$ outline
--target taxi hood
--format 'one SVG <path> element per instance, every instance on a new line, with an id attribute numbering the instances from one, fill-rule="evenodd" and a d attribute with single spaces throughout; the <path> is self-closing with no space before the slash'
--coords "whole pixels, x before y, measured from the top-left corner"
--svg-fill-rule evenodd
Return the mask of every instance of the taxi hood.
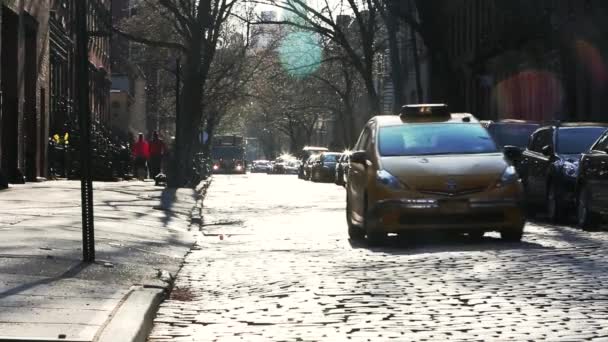
<path id="1" fill-rule="evenodd" d="M 447 193 L 453 194 L 469 192 L 482 191 L 495 184 L 509 165 L 505 160 L 503 155 L 499 153 L 491 154 L 459 155 L 418 156 L 381 157 L 381 168 L 389 172 L 410 188 L 418 191 L 442 194 Z"/>

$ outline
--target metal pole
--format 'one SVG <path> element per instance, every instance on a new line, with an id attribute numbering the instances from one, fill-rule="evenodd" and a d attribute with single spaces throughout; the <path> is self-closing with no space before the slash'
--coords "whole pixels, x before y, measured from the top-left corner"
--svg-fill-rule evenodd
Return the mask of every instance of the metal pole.
<path id="1" fill-rule="evenodd" d="M 91 124 L 89 100 L 89 67 L 88 44 L 87 19 L 88 0 L 73 0 L 72 2 L 75 6 L 76 46 L 76 59 L 75 63 L 77 104 L 80 133 L 79 145 L 80 151 L 81 195 L 83 250 L 83 260 L 86 262 L 95 262 L 94 230 L 93 199 L 93 192 L 91 172 L 91 143 L 90 138 Z"/>
<path id="2" fill-rule="evenodd" d="M 180 57 L 177 57 L 176 62 L 176 83 L 175 87 L 176 87 L 175 91 L 176 95 L 176 125 L 179 125 L 180 100 L 181 76 L 181 64 Z"/>

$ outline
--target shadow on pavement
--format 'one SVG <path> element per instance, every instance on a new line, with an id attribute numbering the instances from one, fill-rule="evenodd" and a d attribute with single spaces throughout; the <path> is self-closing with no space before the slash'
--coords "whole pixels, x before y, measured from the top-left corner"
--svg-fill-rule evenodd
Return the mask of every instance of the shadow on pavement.
<path id="1" fill-rule="evenodd" d="M 417 234 L 411 234 L 406 237 L 398 236 L 389 236 L 381 246 L 369 246 L 365 240 L 359 241 L 349 240 L 351 247 L 355 249 L 367 249 L 373 252 L 384 253 L 396 255 L 405 255 L 431 253 L 456 252 L 493 251 L 499 251 L 520 249 L 550 249 L 550 248 L 531 242 L 525 242 L 513 243 L 505 242 L 498 238 L 487 236 L 480 240 L 472 240 L 465 235 L 461 235 L 434 233 L 419 233 Z"/>
<path id="2" fill-rule="evenodd" d="M 79 262 L 69 268 L 63 273 L 55 277 L 41 279 L 37 281 L 26 283 L 5 291 L 0 293 L 0 299 L 2 299 L 14 295 L 19 294 L 23 292 L 38 286 L 51 284 L 59 280 L 69 278 L 73 278 L 75 277 L 92 264 L 89 263 Z"/>

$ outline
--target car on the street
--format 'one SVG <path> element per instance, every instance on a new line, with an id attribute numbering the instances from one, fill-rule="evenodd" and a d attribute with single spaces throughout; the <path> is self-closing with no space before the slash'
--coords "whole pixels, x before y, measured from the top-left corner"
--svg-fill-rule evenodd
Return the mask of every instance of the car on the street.
<path id="1" fill-rule="evenodd" d="M 294 170 L 294 164 L 299 168 L 299 164 L 297 160 L 293 156 L 289 155 L 284 155 L 273 160 L 271 173 L 276 174 L 298 174 L 298 169 Z"/>
<path id="2" fill-rule="evenodd" d="M 336 166 L 336 170 L 334 178 L 334 182 L 336 185 L 343 186 L 346 184 L 347 180 L 350 151 L 345 151 L 341 155 L 337 165 Z"/>
<path id="3" fill-rule="evenodd" d="M 333 181 L 335 177 L 336 166 L 341 155 L 340 153 L 334 152 L 325 152 L 320 154 L 318 159 L 312 164 L 311 169 L 311 181 L 318 182 Z"/>
<path id="4" fill-rule="evenodd" d="M 267 173 L 272 171 L 272 165 L 270 161 L 266 160 L 256 160 L 252 162 L 251 172 L 254 173 Z"/>
<path id="5" fill-rule="evenodd" d="M 298 160 L 294 159 L 290 160 L 288 160 L 285 165 L 285 174 L 296 175 L 299 173 L 300 166 L 300 162 Z"/>
<path id="6" fill-rule="evenodd" d="M 504 152 L 507 157 L 517 169 L 519 165 L 522 153 L 528 145 L 530 137 L 540 126 L 539 122 L 519 120 L 514 120 L 506 119 L 508 120 L 490 121 L 484 125 L 497 144 Z"/>
<path id="7" fill-rule="evenodd" d="M 311 180 L 312 171 L 312 167 L 318 160 L 320 156 L 319 154 L 312 154 L 301 167 L 303 174 L 303 179 L 307 180 Z"/>
<path id="8" fill-rule="evenodd" d="M 309 179 L 305 174 L 305 169 L 306 163 L 310 158 L 311 156 L 319 154 L 325 152 L 329 151 L 326 147 L 305 146 L 299 154 L 298 159 L 301 164 L 298 174 L 298 178 L 303 179 Z"/>
<path id="9" fill-rule="evenodd" d="M 608 213 L 608 130 L 595 142 L 591 148 L 582 155 L 579 165 L 576 190 L 577 208 L 577 222 L 580 228 L 591 230 L 596 228 L 603 220 Z"/>
<path id="10" fill-rule="evenodd" d="M 521 162 L 518 170 L 522 179 L 525 191 L 526 203 L 530 210 L 535 212 L 537 208 L 544 208 L 549 220 L 556 222 L 563 220 L 576 205 L 576 188 L 581 157 L 608 128 L 608 124 L 596 123 L 582 123 L 559 123 L 543 126 L 533 133 L 528 146 L 521 156 Z"/>
<path id="11" fill-rule="evenodd" d="M 286 161 L 284 158 L 280 157 L 278 158 L 276 158 L 272 163 L 272 168 L 271 173 L 274 174 L 284 174 L 285 172 L 285 167 Z"/>
<path id="12" fill-rule="evenodd" d="M 442 230 L 467 234 L 473 239 L 479 239 L 488 231 L 498 231 L 503 239 L 509 241 L 520 241 L 524 232 L 525 218 L 522 206 L 523 187 L 515 169 L 506 159 L 485 128 L 470 114 L 451 113 L 445 104 L 405 105 L 400 115 L 374 117 L 366 124 L 350 157 L 350 166 L 347 187 L 346 212 L 349 236 L 353 239 L 361 239 L 366 236 L 370 244 L 382 243 L 389 232 L 406 235 L 411 231 Z"/>

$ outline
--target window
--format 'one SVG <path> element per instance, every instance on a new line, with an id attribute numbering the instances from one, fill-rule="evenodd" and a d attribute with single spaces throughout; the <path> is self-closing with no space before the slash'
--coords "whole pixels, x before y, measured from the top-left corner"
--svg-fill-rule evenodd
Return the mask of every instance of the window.
<path id="1" fill-rule="evenodd" d="M 421 125 L 405 125 L 385 127 L 380 129 L 379 136 L 379 150 L 381 155 L 386 157 L 395 156 L 412 156 L 458 154 L 470 154 L 493 153 L 498 152 L 497 146 L 487 131 L 481 125 L 475 124 L 425 124 Z"/>
<path id="2" fill-rule="evenodd" d="M 579 154 L 587 151 L 606 129 L 605 127 L 570 127 L 566 128 L 560 128 L 557 135 L 557 144 L 556 151 L 560 154 Z"/>
<path id="3" fill-rule="evenodd" d="M 592 149 L 596 151 L 607 152 L 608 152 L 608 134 L 604 134 L 598 141 Z"/>
<path id="4" fill-rule="evenodd" d="M 338 157 L 340 156 L 336 155 L 333 155 L 333 154 L 331 155 L 324 155 L 323 157 L 323 161 L 329 163 L 333 163 L 337 162 Z"/>
<path id="5" fill-rule="evenodd" d="M 366 127 L 362 133 L 355 147 L 355 150 L 358 151 L 366 150 L 367 147 L 369 142 L 371 133 L 369 127 Z"/>
<path id="6" fill-rule="evenodd" d="M 531 143 L 530 150 L 535 152 L 542 153 L 542 148 L 548 145 L 553 145 L 553 129 L 546 129 L 536 133 L 531 139 Z"/>

